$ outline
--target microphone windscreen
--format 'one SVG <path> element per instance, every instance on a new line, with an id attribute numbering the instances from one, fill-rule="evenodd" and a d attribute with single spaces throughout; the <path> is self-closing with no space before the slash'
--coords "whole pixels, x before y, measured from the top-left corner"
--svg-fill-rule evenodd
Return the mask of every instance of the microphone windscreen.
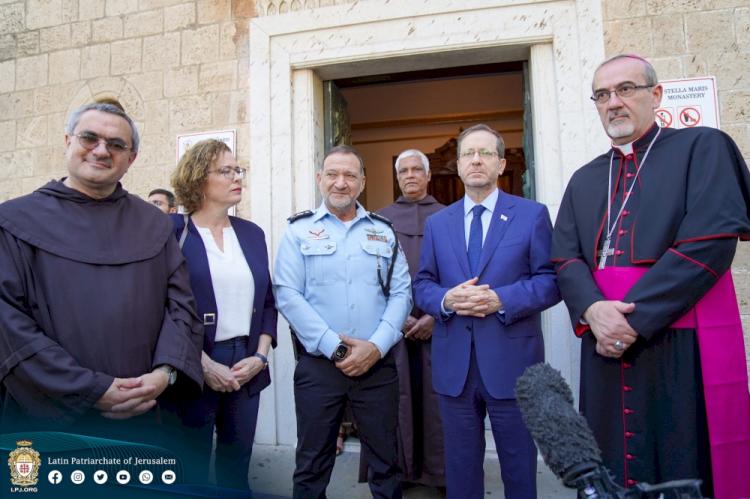
<path id="1" fill-rule="evenodd" d="M 572 392 L 559 371 L 544 363 L 539 363 L 528 367 L 516 383 L 516 397 L 525 423 L 537 445 L 545 462 L 554 474 L 562 479 L 573 468 L 586 464 L 593 466 L 601 464 L 601 455 L 591 430 L 584 417 L 574 409 Z"/>

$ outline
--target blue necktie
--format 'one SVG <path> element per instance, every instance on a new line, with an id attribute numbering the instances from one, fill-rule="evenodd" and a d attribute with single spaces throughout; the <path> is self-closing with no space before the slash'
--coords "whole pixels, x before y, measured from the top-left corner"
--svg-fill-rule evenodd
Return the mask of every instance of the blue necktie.
<path id="1" fill-rule="evenodd" d="M 483 234 L 481 216 L 485 208 L 483 205 L 476 205 L 472 208 L 473 216 L 470 227 L 468 246 L 467 251 L 471 276 L 475 278 L 479 264 L 482 247 L 482 236 Z"/>

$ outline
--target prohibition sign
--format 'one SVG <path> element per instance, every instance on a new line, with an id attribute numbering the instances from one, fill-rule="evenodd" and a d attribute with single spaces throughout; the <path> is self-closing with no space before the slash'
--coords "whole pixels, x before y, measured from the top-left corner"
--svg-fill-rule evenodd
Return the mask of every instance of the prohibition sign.
<path id="1" fill-rule="evenodd" d="M 659 126 L 663 128 L 667 128 L 671 126 L 673 120 L 672 115 L 668 110 L 664 109 L 658 109 L 656 112 L 656 120 Z"/>
<path id="2" fill-rule="evenodd" d="M 679 112 L 679 118 L 681 123 L 686 127 L 692 127 L 697 126 L 700 122 L 701 117 L 700 113 L 696 108 L 692 107 L 686 107 Z"/>

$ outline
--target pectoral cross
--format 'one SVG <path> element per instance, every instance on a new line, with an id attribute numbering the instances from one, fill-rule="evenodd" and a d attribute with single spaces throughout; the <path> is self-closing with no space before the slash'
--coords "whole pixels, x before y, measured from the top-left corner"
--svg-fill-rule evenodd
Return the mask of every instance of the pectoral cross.
<path id="1" fill-rule="evenodd" d="M 599 260 L 598 269 L 600 270 L 605 268 L 606 261 L 607 257 L 614 255 L 614 249 L 610 248 L 611 240 L 608 236 L 605 241 L 601 251 L 599 253 Z"/>

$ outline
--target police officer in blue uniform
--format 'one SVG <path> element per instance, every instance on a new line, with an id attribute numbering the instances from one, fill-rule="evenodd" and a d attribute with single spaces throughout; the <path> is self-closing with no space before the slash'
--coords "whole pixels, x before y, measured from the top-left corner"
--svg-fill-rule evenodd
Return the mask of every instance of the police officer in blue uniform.
<path id="1" fill-rule="evenodd" d="M 365 186 L 364 163 L 356 150 L 348 146 L 336 146 L 328 152 L 316 177 L 323 202 L 315 212 L 309 211 L 293 216 L 278 251 L 274 276 L 277 307 L 291 325 L 302 347 L 294 376 L 298 440 L 293 492 L 293 498 L 323 498 L 334 465 L 336 439 L 347 399 L 351 405 L 370 470 L 368 481 L 375 498 L 401 498 L 396 438 L 398 391 L 395 363 L 389 351 L 402 338 L 401 329 L 412 306 L 411 285 L 406 259 L 399 249 L 396 237 L 387 219 L 366 211 L 356 201 Z"/>

